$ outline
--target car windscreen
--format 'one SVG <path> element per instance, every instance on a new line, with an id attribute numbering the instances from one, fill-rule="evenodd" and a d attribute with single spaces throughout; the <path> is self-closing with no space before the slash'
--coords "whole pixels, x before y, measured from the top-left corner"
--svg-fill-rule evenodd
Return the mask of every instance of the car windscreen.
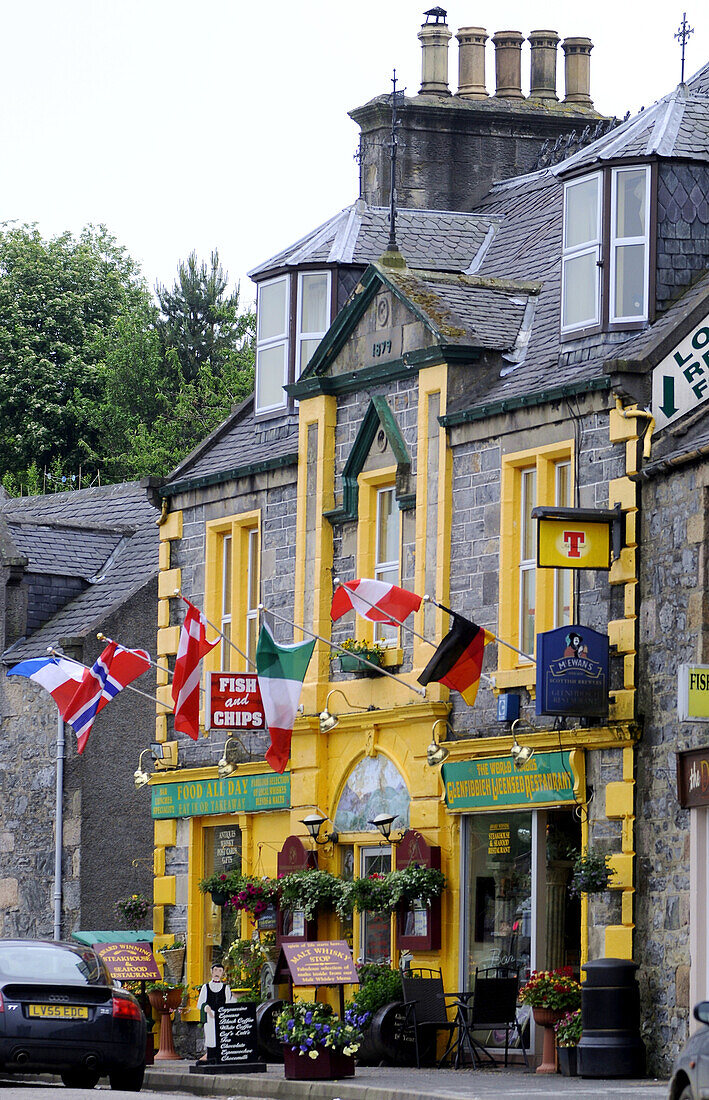
<path id="1" fill-rule="evenodd" d="M 100 961 L 95 952 L 89 949 L 76 951 L 49 944 L 34 943 L 14 944 L 0 944 L 0 980 L 21 981 L 25 980 L 55 982 L 68 981 L 76 983 L 91 984 L 101 983 L 106 980 Z"/>

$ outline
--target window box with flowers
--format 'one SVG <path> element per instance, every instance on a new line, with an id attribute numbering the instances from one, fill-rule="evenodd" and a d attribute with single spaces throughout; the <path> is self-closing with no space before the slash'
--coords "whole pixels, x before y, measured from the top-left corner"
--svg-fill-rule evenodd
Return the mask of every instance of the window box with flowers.
<path id="1" fill-rule="evenodd" d="M 382 666 L 385 651 L 385 647 L 376 642 L 359 641 L 348 637 L 341 644 L 343 649 L 348 652 L 335 651 L 334 656 L 339 657 L 341 672 L 370 676 L 380 675 L 377 670 Z M 372 664 L 377 668 L 371 668 Z"/>
<path id="2" fill-rule="evenodd" d="M 297 1002 L 285 1005 L 275 1021 L 275 1034 L 283 1044 L 285 1079 L 318 1080 L 332 1080 L 355 1075 L 354 1057 L 362 1041 L 361 1028 L 355 1024 L 355 1015 L 348 1009 L 343 1020 L 336 1016 L 329 1005 L 320 1003 Z"/>

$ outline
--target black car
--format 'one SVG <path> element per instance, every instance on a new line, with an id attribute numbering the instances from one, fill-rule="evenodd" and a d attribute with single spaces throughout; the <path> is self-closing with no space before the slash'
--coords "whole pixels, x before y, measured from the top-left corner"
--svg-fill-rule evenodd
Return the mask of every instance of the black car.
<path id="1" fill-rule="evenodd" d="M 698 1100 L 702 1097 L 709 1095 L 709 1027 L 704 1026 L 693 1034 L 686 1042 L 675 1063 L 668 1091 L 668 1100 Z M 704 1025 L 709 1025 L 709 1002 L 705 1001 L 694 1006 L 694 1017 Z"/>
<path id="2" fill-rule="evenodd" d="M 45 1072 L 58 1073 L 66 1087 L 93 1088 L 101 1075 L 108 1075 L 112 1089 L 140 1091 L 144 1075 L 146 1046 L 146 1020 L 137 999 L 128 992 L 114 987 L 103 960 L 90 948 L 65 943 L 30 940 L 2 940 L 0 944 L 0 1072 L 21 1073 Z"/>

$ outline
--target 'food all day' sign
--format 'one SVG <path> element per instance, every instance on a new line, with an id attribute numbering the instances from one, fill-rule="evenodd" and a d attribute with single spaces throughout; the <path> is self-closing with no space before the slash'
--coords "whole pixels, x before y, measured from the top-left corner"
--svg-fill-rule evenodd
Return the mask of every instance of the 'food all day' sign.
<path id="1" fill-rule="evenodd" d="M 257 676 L 249 673 L 213 672 L 207 677 L 207 704 L 206 708 L 207 728 L 215 730 L 226 730 L 233 729 L 262 731 L 265 727 L 265 716 Z"/>
<path id="2" fill-rule="evenodd" d="M 687 334 L 653 371 L 652 396 L 652 413 L 655 418 L 658 431 L 703 403 L 709 398 L 709 315 Z"/>

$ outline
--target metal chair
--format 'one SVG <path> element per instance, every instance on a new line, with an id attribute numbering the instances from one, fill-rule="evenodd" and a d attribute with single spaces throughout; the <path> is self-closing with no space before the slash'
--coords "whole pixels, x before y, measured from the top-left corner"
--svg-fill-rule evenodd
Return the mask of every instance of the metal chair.
<path id="1" fill-rule="evenodd" d="M 519 984 L 519 976 L 505 967 L 476 970 L 473 995 L 469 1010 L 468 1025 L 470 1031 L 480 1031 L 505 1030 L 505 1048 L 504 1065 L 508 1066 L 509 1044 L 510 1032 L 516 1032 L 526 1068 L 530 1068 L 519 1021 L 517 1015 Z M 476 1047 L 494 1062 L 487 1048 L 474 1039 Z"/>
<path id="2" fill-rule="evenodd" d="M 417 968 L 402 973 L 402 984 L 405 1015 L 405 1026 L 413 1031 L 417 1067 L 421 1068 L 422 1060 L 430 1059 L 435 1063 L 437 1032 L 446 1030 L 450 1037 L 458 1025 L 448 1019 L 442 979 L 442 971 L 426 968 Z"/>

